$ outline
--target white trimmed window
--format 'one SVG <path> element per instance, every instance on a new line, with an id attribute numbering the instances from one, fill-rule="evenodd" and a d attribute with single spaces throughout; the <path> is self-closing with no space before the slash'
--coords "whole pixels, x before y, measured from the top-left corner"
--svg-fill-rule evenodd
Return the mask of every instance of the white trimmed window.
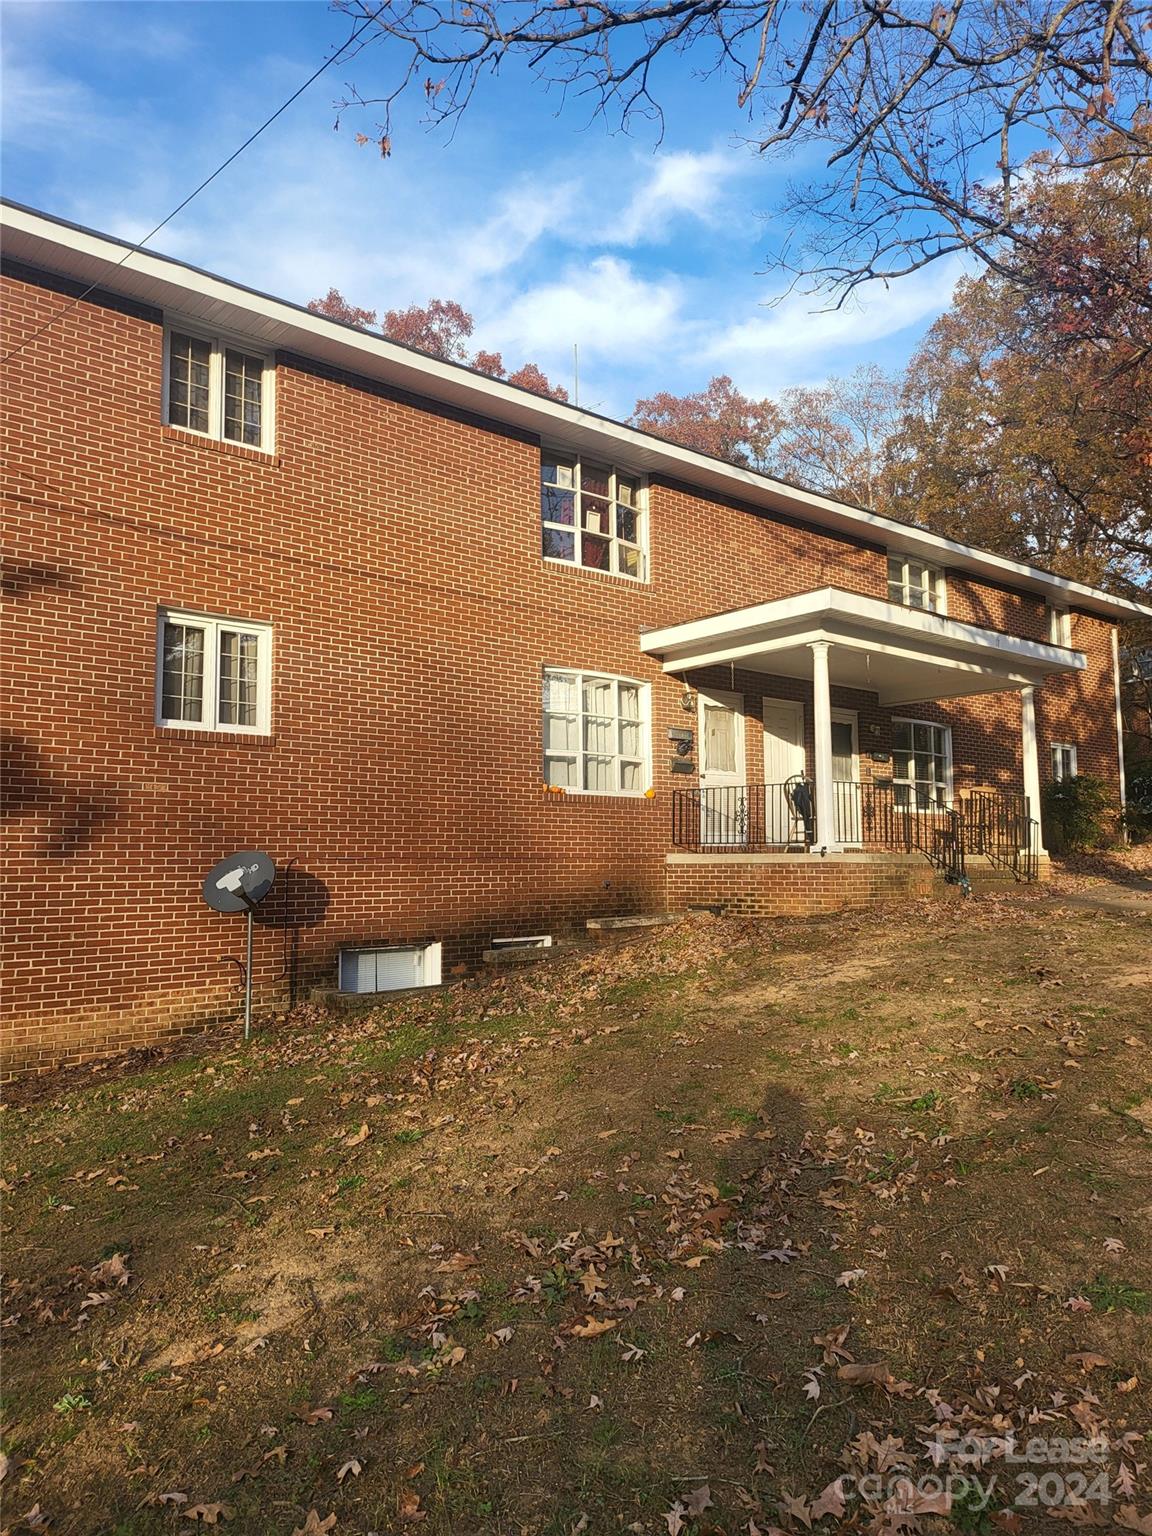
<path id="1" fill-rule="evenodd" d="M 895 805 L 922 810 L 949 806 L 952 798 L 952 749 L 950 728 L 930 722 L 908 719 L 893 719 L 893 792 Z"/>
<path id="2" fill-rule="evenodd" d="M 162 726 L 240 733 L 268 734 L 270 727 L 271 666 L 271 628 L 265 625 L 166 610 L 159 617 L 156 705 L 157 723 Z"/>
<path id="3" fill-rule="evenodd" d="M 342 993 L 364 994 L 440 985 L 442 969 L 442 947 L 440 943 L 410 946 L 389 946 L 359 949 L 344 949 L 339 952 L 338 987 Z"/>
<path id="4" fill-rule="evenodd" d="M 641 478 L 615 467 L 587 463 L 576 456 L 544 451 L 541 462 L 542 551 L 544 558 L 640 580 L 646 578 L 646 551 L 647 543 L 645 493 Z"/>
<path id="5" fill-rule="evenodd" d="M 946 593 L 943 573 L 938 569 L 906 556 L 889 554 L 887 564 L 888 600 L 894 604 L 941 613 L 946 612 Z"/>
<path id="6" fill-rule="evenodd" d="M 1049 605 L 1047 609 L 1049 642 L 1053 645 L 1065 648 L 1071 648 L 1071 615 L 1069 609 Z"/>
<path id="7" fill-rule="evenodd" d="M 241 343 L 176 325 L 169 327 L 166 337 L 165 372 L 165 418 L 169 425 L 215 439 L 228 441 L 270 451 L 272 446 L 272 402 L 274 370 L 270 358 Z"/>
<path id="8" fill-rule="evenodd" d="M 1075 744 L 1061 743 L 1052 743 L 1050 748 L 1052 779 L 1057 783 L 1077 776 L 1077 748 Z"/>
<path id="9" fill-rule="evenodd" d="M 644 794 L 649 782 L 648 688 L 643 683 L 611 676 L 563 670 L 545 669 L 543 685 L 544 780 L 549 786 L 573 791 L 621 795 Z"/>

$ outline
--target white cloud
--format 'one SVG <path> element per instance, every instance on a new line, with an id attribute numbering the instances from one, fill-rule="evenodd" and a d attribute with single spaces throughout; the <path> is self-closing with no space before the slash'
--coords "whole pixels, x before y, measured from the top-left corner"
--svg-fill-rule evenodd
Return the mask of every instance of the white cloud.
<path id="1" fill-rule="evenodd" d="M 771 394 L 792 381 L 797 372 L 836 371 L 854 366 L 861 359 L 848 355 L 858 348 L 873 346 L 933 317 L 948 307 L 954 287 L 966 268 L 960 258 L 946 258 L 887 286 L 875 282 L 854 292 L 838 309 L 829 307 L 835 300 L 817 295 L 792 294 L 752 318 L 735 321 L 708 340 L 703 354 L 715 367 L 731 372 L 743 388 L 759 394 Z"/>
<path id="2" fill-rule="evenodd" d="M 604 242 L 629 245 L 662 239 L 673 222 L 684 215 L 707 223 L 713 221 L 728 184 L 753 168 L 750 157 L 716 150 L 702 153 L 687 151 L 657 154 L 650 174 L 634 192 L 620 215 L 603 232 Z"/>
<path id="3" fill-rule="evenodd" d="M 557 281 L 527 287 L 485 327 L 499 333 L 506 349 L 530 356 L 570 356 L 572 344 L 578 344 L 582 353 L 604 359 L 632 356 L 638 349 L 661 345 L 675 324 L 681 305 L 680 284 L 672 278 L 649 279 L 638 274 L 629 262 L 605 254 L 585 264 L 569 263 Z"/>

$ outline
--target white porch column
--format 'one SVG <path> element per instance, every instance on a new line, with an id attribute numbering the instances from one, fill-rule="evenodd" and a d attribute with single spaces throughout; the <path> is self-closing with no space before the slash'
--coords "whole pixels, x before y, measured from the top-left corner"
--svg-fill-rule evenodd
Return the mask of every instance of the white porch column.
<path id="1" fill-rule="evenodd" d="M 813 660 L 814 731 L 815 753 L 815 794 L 817 821 L 816 846 L 832 852 L 839 849 L 836 833 L 833 774 L 829 672 L 830 642 L 816 641 L 809 644 Z"/>
<path id="2" fill-rule="evenodd" d="M 1028 803 L 1028 815 L 1040 825 L 1041 820 L 1041 794 L 1035 706 L 1035 691 L 1033 687 L 1025 687 L 1021 692 L 1023 789 Z M 1039 836 L 1038 852 L 1044 854 L 1042 831 Z"/>

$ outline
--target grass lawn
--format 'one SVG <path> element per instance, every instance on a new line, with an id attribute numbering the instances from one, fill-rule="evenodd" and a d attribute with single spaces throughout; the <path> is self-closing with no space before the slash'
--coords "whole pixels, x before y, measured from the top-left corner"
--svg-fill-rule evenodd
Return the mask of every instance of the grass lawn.
<path id="1" fill-rule="evenodd" d="M 788 1532 L 1152 1530 L 1148 1384 L 1152 1372 L 1151 909 L 1104 913 L 1040 891 L 1007 895 L 800 922 L 745 923 L 702 916 L 658 934 L 339 1019 L 313 1011 L 266 1023 L 249 1049 L 226 1037 L 127 1070 L 116 1065 L 18 1086 L 5 1113 L 4 1529 L 142 1536 L 220 1526 L 234 1533 L 649 1533 L 653 1536 Z M 1070 1468 L 1055 1442 L 1098 1435 L 1101 1459 Z M 1025 1462 L 1004 1460 L 1010 1436 L 1049 1442 Z"/>

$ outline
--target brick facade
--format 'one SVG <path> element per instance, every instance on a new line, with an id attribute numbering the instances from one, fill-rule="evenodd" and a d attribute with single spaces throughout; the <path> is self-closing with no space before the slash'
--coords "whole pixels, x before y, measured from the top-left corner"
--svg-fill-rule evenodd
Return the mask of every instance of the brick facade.
<path id="1" fill-rule="evenodd" d="M 208 911 L 199 882 L 217 858 L 240 847 L 266 848 L 281 871 L 257 932 L 256 982 L 263 1000 L 283 1002 L 313 983 L 331 984 L 338 948 L 357 943 L 443 940 L 447 971 L 471 963 L 492 936 L 558 928 L 590 917 L 656 909 L 687 892 L 667 874 L 672 778 L 666 732 L 685 723 L 681 683 L 638 652 L 639 631 L 829 585 L 884 598 L 885 549 L 657 478 L 650 483 L 650 581 L 639 583 L 542 562 L 539 546 L 539 443 L 518 430 L 282 353 L 276 359 L 276 451 L 270 454 L 209 441 L 162 425 L 162 315 L 101 292 L 68 309 L 10 365 L 4 422 L 9 563 L 5 583 L 7 911 L 3 951 L 9 1068 L 32 1069 L 146 1041 L 235 1013 L 243 923 Z M 544 665 L 603 670 L 651 684 L 653 798 L 549 796 L 542 785 L 540 679 Z M 273 731 L 250 737 L 157 728 L 154 715 L 157 609 L 167 606 L 273 626 Z M 1044 687 L 1038 699 L 1043 772 L 1050 740 L 1076 741 L 1082 770 L 1118 780 L 1109 622 L 1080 613 L 1072 640 L 1090 659 L 1088 673 Z M 1020 701 L 1007 693 L 915 710 L 953 724 L 957 784 L 1020 786 Z M 1040 598 L 950 579 L 950 615 L 1022 635 L 1044 636 Z M 26 269 L 9 269 L 4 279 L 6 347 L 60 313 L 69 284 Z M 763 773 L 757 721 L 761 695 L 804 698 L 812 727 L 808 685 L 725 669 L 693 680 L 746 694 L 749 780 Z M 890 716 L 870 694 L 834 690 L 833 703 L 859 710 L 864 754 L 890 746 Z"/>

